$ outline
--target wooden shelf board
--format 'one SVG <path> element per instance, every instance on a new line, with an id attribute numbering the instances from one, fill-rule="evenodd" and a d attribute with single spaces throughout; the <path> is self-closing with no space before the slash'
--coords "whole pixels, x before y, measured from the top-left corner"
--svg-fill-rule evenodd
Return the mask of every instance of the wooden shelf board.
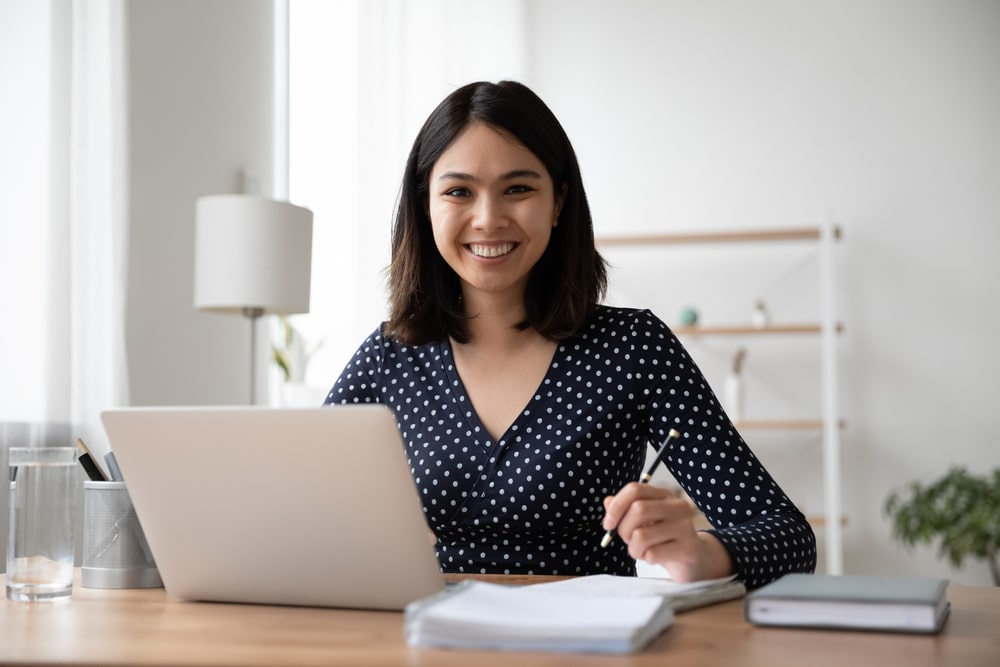
<path id="1" fill-rule="evenodd" d="M 806 240 L 818 240 L 822 229 L 814 227 L 777 229 L 688 232 L 598 237 L 596 241 L 598 246 L 632 246 L 713 243 L 756 242 Z M 840 238 L 840 227 L 833 227 L 834 238 Z"/>
<path id="2" fill-rule="evenodd" d="M 807 515 L 806 518 L 809 524 L 814 527 L 817 528 L 825 527 L 827 523 L 827 517 L 820 515 Z M 846 526 L 848 522 L 847 516 L 842 516 L 840 522 L 842 526 Z"/>
<path id="3" fill-rule="evenodd" d="M 713 528 L 712 525 L 703 514 L 695 510 L 696 514 L 694 520 L 695 530 L 705 530 Z M 827 523 L 827 518 L 822 515 L 807 515 L 805 520 L 814 528 L 824 528 Z M 847 516 L 841 516 L 841 525 L 846 526 L 848 522 Z"/>
<path id="4" fill-rule="evenodd" d="M 738 430 L 820 430 L 823 426 L 823 421 L 819 419 L 790 419 L 788 420 L 746 420 L 737 422 L 734 424 Z M 842 429 L 846 427 L 846 420 L 841 420 L 838 426 Z"/>
<path id="5" fill-rule="evenodd" d="M 772 324 L 761 327 L 750 325 L 703 325 L 687 326 L 681 325 L 671 328 L 677 336 L 738 335 L 770 335 L 793 334 L 818 334 L 822 332 L 822 325 L 813 323 L 789 323 L 787 324 Z M 840 334 L 843 330 L 842 323 L 837 323 L 836 330 Z"/>

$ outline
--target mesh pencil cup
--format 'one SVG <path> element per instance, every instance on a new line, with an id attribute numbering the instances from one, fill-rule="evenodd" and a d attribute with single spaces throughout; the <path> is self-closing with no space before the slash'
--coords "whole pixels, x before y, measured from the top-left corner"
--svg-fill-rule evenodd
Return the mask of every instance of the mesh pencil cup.
<path id="1" fill-rule="evenodd" d="M 151 552 L 134 509 L 124 482 L 84 481 L 84 522 L 83 551 L 81 567 L 81 586 L 91 588 L 157 588 L 163 585 Z"/>

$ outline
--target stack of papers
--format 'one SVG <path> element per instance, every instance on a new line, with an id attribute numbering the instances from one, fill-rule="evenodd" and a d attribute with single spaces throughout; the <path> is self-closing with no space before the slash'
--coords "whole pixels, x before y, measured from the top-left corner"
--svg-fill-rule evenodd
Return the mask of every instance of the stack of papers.
<path id="1" fill-rule="evenodd" d="M 745 593 L 743 585 L 728 579 L 682 585 L 664 580 L 597 575 L 529 586 L 510 586 L 474 581 L 467 581 L 436 595 L 407 606 L 405 633 L 410 646 L 516 650 L 612 653 L 631 653 L 640 650 L 672 624 L 675 609 L 695 607 L 694 600 L 705 600 L 710 591 L 715 595 L 711 601 L 719 601 L 719 590 L 726 589 L 727 600 Z"/>

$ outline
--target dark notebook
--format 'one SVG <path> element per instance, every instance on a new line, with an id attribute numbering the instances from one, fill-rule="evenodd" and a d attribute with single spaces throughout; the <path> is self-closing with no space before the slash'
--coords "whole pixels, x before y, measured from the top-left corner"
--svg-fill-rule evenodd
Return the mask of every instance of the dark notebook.
<path id="1" fill-rule="evenodd" d="M 947 580 L 915 577 L 789 574 L 747 595 L 744 607 L 747 620 L 756 625 L 926 633 L 937 633 L 941 629 L 951 607 L 945 595 Z"/>

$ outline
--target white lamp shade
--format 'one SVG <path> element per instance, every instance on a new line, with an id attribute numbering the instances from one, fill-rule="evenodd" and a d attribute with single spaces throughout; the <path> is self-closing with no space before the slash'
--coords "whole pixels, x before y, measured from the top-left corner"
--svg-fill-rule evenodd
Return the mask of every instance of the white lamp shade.
<path id="1" fill-rule="evenodd" d="M 249 195 L 211 195 L 196 200 L 194 307 L 204 310 L 240 314 L 247 308 L 260 309 L 267 314 L 290 314 L 308 312 L 310 295 L 312 225 L 312 211 L 289 203 Z"/>

